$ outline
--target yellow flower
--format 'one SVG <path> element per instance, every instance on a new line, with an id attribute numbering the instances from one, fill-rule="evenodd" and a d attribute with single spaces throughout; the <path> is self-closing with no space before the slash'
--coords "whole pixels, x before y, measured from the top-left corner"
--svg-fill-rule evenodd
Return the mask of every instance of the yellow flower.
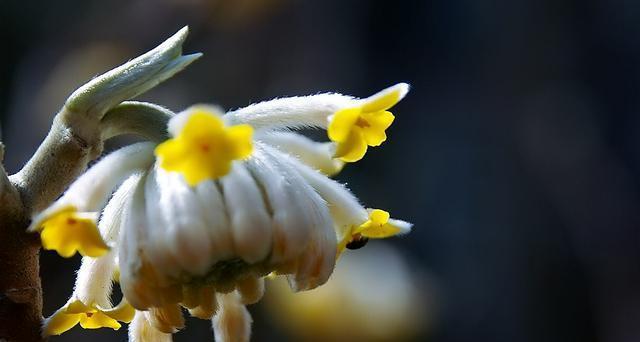
<path id="1" fill-rule="evenodd" d="M 327 130 L 328 136 L 337 146 L 335 157 L 347 162 L 354 162 L 360 160 L 366 153 L 368 146 L 378 146 L 386 140 L 386 130 L 394 120 L 394 115 L 387 110 L 401 100 L 408 91 L 408 84 L 401 83 L 384 90 L 364 100 L 360 106 L 341 109 L 332 116 Z"/>
<path id="2" fill-rule="evenodd" d="M 342 238 L 338 245 L 338 255 L 340 255 L 349 244 L 361 241 L 366 242 L 369 238 L 378 239 L 387 238 L 398 234 L 408 230 L 410 225 L 404 221 L 394 220 L 390 220 L 390 214 L 383 210 L 377 209 L 369 210 L 369 219 L 360 225 L 352 227 L 351 231 Z"/>
<path id="3" fill-rule="evenodd" d="M 103 309 L 95 305 L 85 305 L 81 300 L 74 300 L 58 310 L 50 317 L 46 319 L 43 329 L 43 336 L 59 335 L 69 330 L 79 323 L 83 329 L 95 329 L 105 327 L 111 328 L 117 330 L 122 326 L 118 321 L 128 323 L 132 320 L 135 313 L 134 308 L 123 299 L 119 305 L 110 309 Z"/>
<path id="4" fill-rule="evenodd" d="M 67 206 L 42 221 L 39 229 L 43 248 L 47 250 L 56 250 L 60 256 L 69 258 L 74 255 L 77 251 L 84 256 L 97 257 L 106 253 L 109 249 L 100 234 L 95 223 L 96 215 L 92 213 L 77 212 L 76 208 L 72 206 Z"/>
<path id="5" fill-rule="evenodd" d="M 160 166 L 168 171 L 174 171 L 182 173 L 186 181 L 191 187 L 206 179 L 216 179 L 225 175 L 230 171 L 232 161 L 248 157 L 252 151 L 252 138 L 253 130 L 251 126 L 244 124 L 229 127 L 225 127 L 220 117 L 213 112 L 198 108 L 187 120 L 184 126 L 177 136 L 164 142 L 157 146 L 155 153 L 160 159 Z"/>

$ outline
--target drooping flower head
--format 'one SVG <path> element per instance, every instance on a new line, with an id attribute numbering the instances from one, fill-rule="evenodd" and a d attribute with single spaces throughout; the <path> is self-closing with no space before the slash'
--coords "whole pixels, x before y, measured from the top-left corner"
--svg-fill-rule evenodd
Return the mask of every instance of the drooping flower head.
<path id="1" fill-rule="evenodd" d="M 285 275 L 294 291 L 314 289 L 329 279 L 339 255 L 347 248 L 361 247 L 368 238 L 383 238 L 409 232 L 410 223 L 392 219 L 387 211 L 365 208 L 346 187 L 327 177 L 340 171 L 344 164 L 362 158 L 362 140 L 366 146 L 378 146 L 385 138 L 384 131 L 392 121 L 386 110 L 401 99 L 409 88 L 401 83 L 364 100 L 338 94 L 329 94 L 275 99 L 225 113 L 213 106 L 194 106 L 172 117 L 167 124 L 168 138 L 159 144 L 152 142 L 137 143 L 113 152 L 98 162 L 79 178 L 59 200 L 34 218 L 31 230 L 40 232 L 44 244 L 67 258 L 77 250 L 84 255 L 75 290 L 68 303 L 46 321 L 44 333 L 48 335 L 62 333 L 78 323 L 85 328 L 104 326 L 113 328 L 131 320 L 130 337 L 133 341 L 163 340 L 184 326 L 183 308 L 196 318 L 211 319 L 217 337 L 223 341 L 248 340 L 251 318 L 244 306 L 257 302 L 264 292 L 264 279 L 268 274 Z M 310 127 L 329 130 L 330 142 L 316 142 L 292 130 Z M 124 297 L 122 305 L 113 307 L 109 299 L 113 281 L 119 281 Z"/>

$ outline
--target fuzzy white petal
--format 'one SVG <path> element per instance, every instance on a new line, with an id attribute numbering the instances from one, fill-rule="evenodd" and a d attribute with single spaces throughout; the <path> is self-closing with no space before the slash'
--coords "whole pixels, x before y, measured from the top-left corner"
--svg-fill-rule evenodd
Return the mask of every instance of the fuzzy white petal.
<path id="1" fill-rule="evenodd" d="M 209 256 L 209 266 L 210 266 L 221 260 L 229 259 L 234 255 L 233 250 L 233 245 L 232 228 L 229 222 L 224 199 L 221 193 L 217 182 L 211 180 L 207 180 L 199 183 L 195 189 L 195 192 L 202 215 L 203 222 L 208 233 L 211 246 Z"/>
<path id="2" fill-rule="evenodd" d="M 182 269 L 197 275 L 204 275 L 211 264 L 210 256 L 212 248 L 208 228 L 203 218 L 204 212 L 194 189 L 187 184 L 179 173 L 168 172 L 161 168 L 156 168 L 156 179 L 160 196 L 159 201 L 160 212 L 157 214 L 163 216 L 166 227 L 163 237 L 168 248 L 164 253 L 171 253 Z"/>
<path id="3" fill-rule="evenodd" d="M 245 162 L 247 167 L 264 191 L 272 214 L 273 244 L 270 262 L 277 263 L 289 261 L 299 256 L 307 246 L 311 237 L 312 220 L 309 214 L 309 209 L 306 202 L 299 199 L 309 195 L 307 189 L 294 186 L 268 156 L 256 144 L 252 157 Z"/>
<path id="4" fill-rule="evenodd" d="M 397 235 L 402 235 L 406 234 L 410 232 L 413 226 L 414 225 L 410 223 L 402 220 L 396 219 L 389 219 L 388 222 L 389 223 L 394 226 L 400 229 L 400 231 Z"/>
<path id="5" fill-rule="evenodd" d="M 218 295 L 218 301 L 220 304 L 220 308 L 214 316 L 212 322 L 216 342 L 247 342 L 250 340 L 252 319 L 245 306 L 241 304 L 241 299 L 238 293 L 235 291 L 230 293 Z"/>
<path id="6" fill-rule="evenodd" d="M 368 212 L 359 202 L 355 196 L 343 185 L 323 175 L 297 160 L 289 158 L 287 163 L 296 169 L 299 173 L 316 191 L 329 205 L 330 212 L 334 220 L 338 235 L 340 237 L 349 232 L 352 225 L 360 225 L 368 219 Z"/>
<path id="7" fill-rule="evenodd" d="M 148 175 L 144 174 L 134 191 L 125 210 L 118 251 L 118 257 L 120 269 L 120 283 L 123 294 L 130 304 L 137 309 L 145 309 L 152 306 L 161 306 L 166 299 L 160 288 L 155 270 L 149 266 L 149 262 L 145 252 L 149 244 L 149 224 L 145 212 L 144 184 Z"/>
<path id="8" fill-rule="evenodd" d="M 357 100 L 349 96 L 332 93 L 314 95 L 297 97 L 279 98 L 254 104 L 243 108 L 228 112 L 224 117 L 225 122 L 230 125 L 243 124 L 248 124 L 252 126 L 257 130 L 265 130 L 312 127 L 326 128 L 328 124 L 328 117 L 340 109 L 351 106 L 357 103 Z"/>
<path id="9" fill-rule="evenodd" d="M 126 177 L 135 172 L 148 168 L 153 162 L 153 150 L 156 144 L 145 142 L 130 145 L 113 152 L 99 161 L 73 183 L 61 198 L 34 218 L 28 230 L 32 231 L 38 229 L 42 221 L 63 208 L 71 205 L 81 212 L 97 212 L 104 206 L 114 190 Z"/>
<path id="10" fill-rule="evenodd" d="M 171 280 L 179 277 L 181 269 L 173 253 L 169 253 L 169 240 L 165 238 L 169 227 L 166 221 L 166 217 L 163 213 L 163 208 L 160 202 L 160 185 L 157 178 L 158 167 L 154 167 L 150 172 L 146 179 L 145 190 L 145 214 L 150 227 L 153 227 L 153 234 L 149 234 L 145 252 L 149 262 L 154 268 L 158 269 L 162 277 L 160 277 L 161 286 L 169 286 L 173 281 Z"/>
<path id="11" fill-rule="evenodd" d="M 311 237 L 309 244 L 300 258 L 295 272 L 289 281 L 293 290 L 297 291 L 311 289 L 325 283 L 328 279 L 335 265 L 337 242 L 332 220 L 326 203 L 297 171 L 293 163 L 297 161 L 293 158 L 266 145 L 260 144 L 258 146 L 288 180 L 293 187 L 302 190 L 297 201 L 304 206 L 306 214 L 309 218 Z"/>
<path id="12" fill-rule="evenodd" d="M 116 265 L 116 245 L 106 254 L 97 258 L 83 257 L 80 267 L 77 274 L 73 297 L 80 300 L 87 305 L 97 304 L 99 307 L 108 308 L 112 306 L 110 300 L 113 285 L 112 280 Z M 127 179 L 118 189 L 103 211 L 98 227 L 105 241 L 110 244 L 116 240 L 120 230 L 122 216 L 126 202 L 139 182 L 140 178 L 140 174 L 134 174 Z"/>
<path id="13" fill-rule="evenodd" d="M 129 325 L 129 329 L 128 334 L 129 338 L 129 342 L 172 342 L 172 335 L 163 333 L 151 326 L 145 315 L 143 311 L 136 311 L 133 321 Z"/>
<path id="14" fill-rule="evenodd" d="M 250 264 L 264 259 L 270 252 L 272 245 L 272 230 L 270 217 L 260 190 L 254 179 L 242 163 L 234 162 L 230 173 L 224 177 L 220 181 L 232 229 L 233 241 L 237 255 Z"/>
<path id="15" fill-rule="evenodd" d="M 293 132 L 269 132 L 264 134 L 259 135 L 257 139 L 275 147 L 282 151 L 291 155 L 297 158 L 302 162 L 323 173 L 330 176 L 338 173 L 344 167 L 344 162 L 338 159 L 333 157 L 335 153 L 335 144 L 331 142 L 316 142 L 300 134 Z"/>

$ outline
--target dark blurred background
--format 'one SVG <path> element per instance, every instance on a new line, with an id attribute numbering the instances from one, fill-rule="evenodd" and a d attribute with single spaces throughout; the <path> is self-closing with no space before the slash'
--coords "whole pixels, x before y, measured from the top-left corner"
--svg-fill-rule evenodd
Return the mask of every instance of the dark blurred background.
<path id="1" fill-rule="evenodd" d="M 416 223 L 412 235 L 392 241 L 414 270 L 427 273 L 437 304 L 428 329 L 415 339 L 439 342 L 472 341 L 640 341 L 640 93 L 640 5 L 637 1 L 547 0 L 478 1 L 470 0 L 411 1 L 277 0 L 208 1 L 204 0 L 30 1 L 0 0 L 0 109 L 7 170 L 17 172 L 46 134 L 52 117 L 68 95 L 86 80 L 148 50 L 186 24 L 192 29 L 185 47 L 187 52 L 203 51 L 206 56 L 182 73 L 142 98 L 179 110 L 195 102 L 213 102 L 230 109 L 272 97 L 334 91 L 363 97 L 401 80 L 412 84 L 412 92 L 394 109 L 397 119 L 389 132 L 389 140 L 339 175 L 364 202 Z M 74 271 L 80 259 L 64 260 L 51 251 L 41 253 L 46 316 L 62 305 L 71 293 Z M 285 338 L 259 307 L 253 307 L 255 341 Z M 124 339 L 125 331 L 86 331 L 76 328 L 55 341 Z M 208 322 L 191 320 L 176 341 L 212 340 Z"/>

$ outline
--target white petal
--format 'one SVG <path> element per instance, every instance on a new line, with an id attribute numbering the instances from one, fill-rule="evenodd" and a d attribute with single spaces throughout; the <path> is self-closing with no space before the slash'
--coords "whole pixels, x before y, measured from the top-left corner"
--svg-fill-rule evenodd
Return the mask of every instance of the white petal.
<path id="1" fill-rule="evenodd" d="M 117 241 L 122 223 L 122 217 L 124 213 L 127 202 L 132 195 L 140 180 L 142 175 L 138 173 L 132 175 L 126 180 L 122 184 L 114 194 L 105 207 L 102 213 L 98 226 L 103 239 L 108 243 Z"/>
<path id="2" fill-rule="evenodd" d="M 73 297 L 78 299 L 87 304 L 94 303 L 104 308 L 111 308 L 110 298 L 112 290 L 112 280 L 116 265 L 116 250 L 117 246 L 113 246 L 111 250 L 106 254 L 97 258 L 83 257 L 80 267 L 77 274 Z M 125 205 L 140 180 L 140 174 L 134 174 L 127 179 L 118 189 L 103 211 L 98 227 L 103 237 L 107 243 L 115 242 L 120 231 L 121 221 Z"/>
<path id="3" fill-rule="evenodd" d="M 250 264 L 264 259 L 270 252 L 272 245 L 272 230 L 270 217 L 260 190 L 254 179 L 242 163 L 234 162 L 230 173 L 224 177 L 220 181 L 232 229 L 233 241 L 237 255 Z"/>
<path id="4" fill-rule="evenodd" d="M 247 342 L 250 340 L 252 319 L 245 306 L 241 304 L 240 295 L 235 291 L 230 293 L 218 295 L 218 300 L 220 307 L 218 311 L 213 317 L 212 322 L 216 342 Z"/>
<path id="5" fill-rule="evenodd" d="M 413 226 L 414 225 L 410 223 L 402 220 L 396 219 L 389 219 L 388 222 L 389 223 L 394 226 L 398 227 L 401 231 L 397 234 L 400 235 L 406 234 L 410 232 Z"/>
<path id="6" fill-rule="evenodd" d="M 309 244 L 300 258 L 295 273 L 289 280 L 292 289 L 296 291 L 312 289 L 326 282 L 331 274 L 335 265 L 336 252 L 337 248 L 336 234 L 333 227 L 333 222 L 326 203 L 298 172 L 292 163 L 297 162 L 295 159 L 271 147 L 260 144 L 259 146 L 274 164 L 278 166 L 280 171 L 288 180 L 293 187 L 302 190 L 296 201 L 304 205 L 306 214 L 309 218 L 311 236 Z"/>
<path id="7" fill-rule="evenodd" d="M 307 246 L 310 240 L 312 223 L 307 202 L 300 201 L 301 197 L 308 196 L 306 189 L 293 186 L 279 168 L 256 144 L 252 157 L 245 162 L 247 167 L 264 191 L 272 215 L 273 245 L 270 259 L 272 263 L 279 263 L 292 260 L 300 255 Z"/>
<path id="8" fill-rule="evenodd" d="M 129 325 L 129 329 L 128 333 L 129 337 L 129 342 L 172 342 L 172 335 L 163 333 L 151 326 L 148 320 L 147 320 L 143 311 L 136 311 L 133 321 Z"/>
<path id="9" fill-rule="evenodd" d="M 199 183 L 196 188 L 195 191 L 202 214 L 202 218 L 210 240 L 210 245 L 209 264 L 212 265 L 221 260 L 225 260 L 230 258 L 234 255 L 233 250 L 233 245 L 232 228 L 228 219 L 223 196 L 220 192 L 219 186 L 215 181 L 207 180 Z"/>
<path id="10" fill-rule="evenodd" d="M 85 304 L 94 303 L 104 308 L 110 308 L 112 305 L 110 300 L 110 296 L 112 291 L 112 280 L 115 267 L 115 252 L 111 249 L 108 253 L 98 258 L 84 257 L 82 259 L 81 265 L 78 271 L 73 297 L 79 299 Z"/>
<path id="11" fill-rule="evenodd" d="M 317 170 L 329 176 L 337 174 L 344 167 L 344 162 L 338 159 L 333 157 L 335 153 L 335 144 L 331 142 L 316 142 L 300 134 L 293 132 L 267 132 L 269 133 L 259 135 L 257 139 L 275 147 L 281 151 L 291 155 L 297 158 L 302 162 Z"/>
<path id="12" fill-rule="evenodd" d="M 159 202 L 160 211 L 157 215 L 162 215 L 166 226 L 162 235 L 168 248 L 164 253 L 171 253 L 182 269 L 197 275 L 204 275 L 211 265 L 211 243 L 207 226 L 203 218 L 205 214 L 194 189 L 187 184 L 179 173 L 168 172 L 161 168 L 155 168 L 156 180 L 160 197 Z"/>
<path id="13" fill-rule="evenodd" d="M 226 123 L 230 125 L 241 124 L 249 124 L 257 130 L 267 130 L 293 128 L 315 127 L 326 128 L 328 124 L 328 117 L 341 108 L 352 106 L 357 103 L 352 97 L 333 93 L 315 95 L 298 97 L 280 98 L 253 104 L 247 107 L 228 112 L 224 117 Z"/>
<path id="14" fill-rule="evenodd" d="M 145 252 L 149 262 L 158 270 L 163 277 L 161 277 L 161 286 L 167 286 L 174 282 L 170 279 L 177 279 L 181 273 L 182 269 L 173 254 L 169 252 L 169 240 L 165 238 L 168 234 L 169 225 L 166 220 L 168 216 L 163 214 L 164 207 L 161 205 L 159 185 L 157 175 L 158 169 L 156 165 L 150 172 L 146 180 L 145 189 L 145 213 L 150 227 L 153 227 L 153 233 L 148 236 L 148 241 Z"/>
<path id="15" fill-rule="evenodd" d="M 339 238 L 350 231 L 352 225 L 360 225 L 368 219 L 368 212 L 358 201 L 356 197 L 343 185 L 323 175 L 300 162 L 292 158 L 288 158 L 288 163 L 299 172 L 299 173 L 317 192 L 329 205 L 330 212 L 335 224 Z"/>
<path id="16" fill-rule="evenodd" d="M 153 270 L 145 269 L 146 273 L 143 274 L 143 266 L 149 268 L 147 258 L 144 251 L 148 246 L 149 240 L 149 226 L 146 218 L 145 209 L 144 184 L 147 178 L 146 173 L 138 184 L 125 210 L 122 229 L 120 236 L 118 261 L 120 268 L 120 283 L 123 294 L 129 303 L 137 309 L 145 309 L 151 306 L 161 305 L 164 299 L 162 292 L 157 288 L 158 279 L 149 279 Z"/>
<path id="17" fill-rule="evenodd" d="M 153 150 L 155 146 L 153 143 L 144 142 L 130 145 L 109 154 L 94 165 L 74 182 L 60 199 L 33 219 L 29 229 L 33 230 L 38 228 L 42 221 L 63 207 L 71 205 L 81 212 L 97 212 L 103 207 L 115 188 L 127 177 L 134 172 L 146 169 L 153 163 Z"/>

